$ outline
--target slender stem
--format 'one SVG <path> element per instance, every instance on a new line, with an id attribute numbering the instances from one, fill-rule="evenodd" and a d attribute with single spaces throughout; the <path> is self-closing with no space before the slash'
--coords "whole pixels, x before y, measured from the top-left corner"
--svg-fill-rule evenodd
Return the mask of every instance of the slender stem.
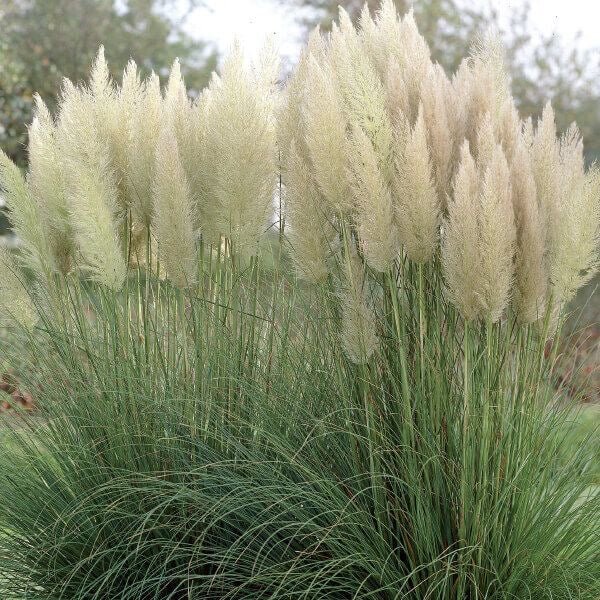
<path id="1" fill-rule="evenodd" d="M 424 359 L 424 340 L 426 335 L 425 314 L 425 305 L 423 283 L 423 266 L 420 262 L 418 265 L 418 296 L 419 318 L 419 334 L 420 378 L 422 383 L 423 381 L 425 368 Z"/>
<path id="2" fill-rule="evenodd" d="M 469 434 L 470 408 L 471 401 L 470 376 L 471 363 L 470 356 L 470 324 L 465 319 L 464 324 L 463 347 L 463 405 L 462 438 L 461 442 L 462 456 L 461 473 L 459 529 L 458 534 L 461 551 L 461 562 L 465 560 L 464 548 L 468 546 L 467 541 L 467 522 L 466 524 L 468 486 L 470 463 L 469 465 L 468 447 L 470 442 L 468 438 Z M 462 588 L 464 584 L 461 577 L 457 597 L 462 597 Z"/>

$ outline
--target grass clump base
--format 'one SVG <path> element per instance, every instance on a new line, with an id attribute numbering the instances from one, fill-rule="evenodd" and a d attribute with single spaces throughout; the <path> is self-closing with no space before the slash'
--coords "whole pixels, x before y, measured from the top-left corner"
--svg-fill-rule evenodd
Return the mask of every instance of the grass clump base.
<path id="1" fill-rule="evenodd" d="M 536 332 L 505 324 L 466 326 L 453 307 L 442 300 L 431 314 L 419 311 L 430 278 L 417 269 L 380 286 L 391 311 L 380 319 L 382 350 L 360 367 L 349 361 L 337 340 L 337 308 L 326 295 L 296 288 L 279 275 L 255 270 L 238 279 L 256 282 L 251 290 L 245 285 L 226 290 L 239 301 L 238 311 L 188 295 L 161 280 L 132 278 L 119 297 L 96 284 L 68 283 L 60 315 L 47 315 L 26 347 L 36 367 L 52 385 L 42 387 L 38 400 L 42 419 L 8 436 L 12 439 L 1 455 L 0 548 L 6 598 L 380 598 L 594 598 L 598 592 L 598 495 L 592 494 L 591 436 L 583 436 L 574 448 L 565 425 L 570 413 L 553 404 L 545 346 Z M 443 315 L 444 329 L 428 321 L 432 314 Z"/>

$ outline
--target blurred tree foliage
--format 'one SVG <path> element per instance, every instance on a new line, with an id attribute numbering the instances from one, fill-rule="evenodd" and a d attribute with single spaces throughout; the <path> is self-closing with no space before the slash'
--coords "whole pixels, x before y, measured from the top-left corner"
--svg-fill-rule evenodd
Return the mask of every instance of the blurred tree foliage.
<path id="1" fill-rule="evenodd" d="M 564 131 L 575 120 L 582 131 L 588 160 L 600 160 L 600 51 L 567 46 L 556 34 L 542 36 L 536 33 L 530 18 L 530 3 L 514 4 L 508 20 L 501 18 L 497 11 L 481 4 L 452 0 L 393 0 L 401 14 L 407 12 L 412 5 L 419 28 L 431 47 L 433 59 L 443 65 L 449 73 L 454 71 L 476 37 L 490 28 L 496 29 L 504 39 L 507 60 L 513 80 L 513 91 L 522 115 L 537 117 L 549 99 L 554 105 L 559 130 Z M 330 27 L 338 12 L 338 5 L 342 5 L 355 21 L 360 15 L 365 0 L 285 0 L 289 3 L 312 9 L 312 17 L 304 24 L 309 27 L 319 24 L 326 30 Z M 366 0 L 372 14 L 377 10 L 381 0 Z"/>
<path id="2" fill-rule="evenodd" d="M 105 44 L 107 60 L 117 77 L 130 57 L 137 61 L 145 75 L 152 70 L 164 75 L 174 59 L 180 57 L 187 84 L 192 89 L 202 89 L 216 61 L 215 54 L 203 44 L 189 37 L 181 28 L 186 13 L 201 4 L 203 0 L 0 0 L 0 146 L 21 165 L 25 163 L 26 123 L 30 122 L 33 92 L 38 92 L 52 109 L 63 76 L 78 82 L 87 76 L 91 63 L 100 45 Z"/>

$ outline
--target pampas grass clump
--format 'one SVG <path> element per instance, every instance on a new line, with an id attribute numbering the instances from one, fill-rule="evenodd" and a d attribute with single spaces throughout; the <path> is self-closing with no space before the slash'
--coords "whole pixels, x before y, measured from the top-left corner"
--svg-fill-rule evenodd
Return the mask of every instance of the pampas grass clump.
<path id="1" fill-rule="evenodd" d="M 0 253 L 0 323 L 20 344 L 5 348 L 6 359 L 29 364 L 21 383 L 36 396 L 37 411 L 0 454 L 0 596 L 43 600 L 108 598 L 135 599 L 489 599 L 596 598 L 600 596 L 600 499 L 590 459 L 594 438 L 570 448 L 565 396 L 554 389 L 554 366 L 565 305 L 597 269 L 600 225 L 600 177 L 596 167 L 585 170 L 581 140 L 575 126 L 559 137 L 550 104 L 537 123 L 519 119 L 498 42 L 484 37 L 452 76 L 435 64 L 410 12 L 400 18 L 389 0 L 372 16 L 366 7 L 356 28 L 344 12 L 330 34 L 313 33 L 290 80 L 278 85 L 278 60 L 270 47 L 250 66 L 237 46 L 204 92 L 191 102 L 177 61 L 164 88 L 155 74 L 143 82 L 130 61 L 119 84 L 112 80 L 101 49 L 87 85 L 64 83 L 58 113 L 53 116 L 38 98 L 30 135 L 30 165 L 26 177 L 4 156 L 0 156 L 0 182 L 22 250 L 17 254 Z"/>

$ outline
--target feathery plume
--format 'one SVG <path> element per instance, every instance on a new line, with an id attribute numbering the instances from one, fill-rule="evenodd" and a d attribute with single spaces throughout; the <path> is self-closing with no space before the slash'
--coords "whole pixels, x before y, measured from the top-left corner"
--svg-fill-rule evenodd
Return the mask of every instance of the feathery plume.
<path id="1" fill-rule="evenodd" d="M 356 219 L 361 249 L 368 264 L 377 271 L 384 272 L 390 269 L 398 253 L 398 235 L 390 191 L 378 163 L 377 156 L 371 142 L 362 128 L 354 126 L 348 154 L 349 174 L 356 210 Z"/>
<path id="2" fill-rule="evenodd" d="M 126 275 L 126 268 L 118 230 L 119 214 L 117 183 L 111 163 L 108 141 L 97 130 L 93 107 L 95 100 L 87 91 L 77 90 L 68 80 L 63 87 L 63 99 L 57 131 L 57 136 L 60 152 L 64 158 L 70 219 L 74 229 L 78 248 L 83 261 L 82 267 L 89 272 L 91 278 L 113 289 L 120 289 Z"/>
<path id="3" fill-rule="evenodd" d="M 533 173 L 530 153 L 526 137 L 523 133 L 517 141 L 511 166 L 512 203 L 514 208 L 517 239 L 516 249 L 515 290 L 514 304 L 517 317 L 521 323 L 531 323 L 544 316 L 548 275 L 545 263 L 545 230 L 537 200 L 535 179 Z"/>
<path id="4" fill-rule="evenodd" d="M 429 47 L 417 29 L 412 9 L 401 20 L 393 0 L 383 0 L 374 20 L 374 24 L 365 18 L 361 22 L 361 36 L 363 40 L 363 46 L 388 90 L 393 90 L 395 101 L 393 105 L 399 105 L 412 126 L 416 120 L 421 96 L 421 87 L 432 65 Z"/>
<path id="5" fill-rule="evenodd" d="M 194 206 L 194 215 L 196 219 L 193 227 L 202 234 L 203 238 L 209 241 L 218 241 L 218 236 L 215 232 L 214 225 L 218 220 L 218 206 L 212 195 L 210 181 L 211 161 L 215 158 L 209 155 L 208 139 L 210 123 L 210 110 L 212 99 L 212 89 L 206 88 L 199 96 L 192 106 L 190 114 L 188 151 L 183 156 L 180 149 L 180 154 L 182 162 L 190 187 L 191 195 Z"/>
<path id="6" fill-rule="evenodd" d="M 480 258 L 480 268 L 477 274 L 477 280 L 472 283 L 477 288 L 482 318 L 495 322 L 499 320 L 509 301 L 514 274 L 514 257 L 516 234 L 511 197 L 509 174 L 507 162 L 500 146 L 498 146 L 492 156 L 483 177 L 482 188 L 480 194 L 480 208 L 477 252 Z"/>
<path id="7" fill-rule="evenodd" d="M 288 155 L 293 144 L 296 153 L 302 154 L 303 160 L 307 161 L 309 156 L 304 134 L 304 109 L 307 92 L 306 80 L 310 55 L 307 48 L 303 48 L 296 68 L 290 77 L 282 93 L 282 99 L 277 116 L 277 134 L 278 144 L 282 155 L 280 161 L 281 167 L 285 169 Z"/>
<path id="8" fill-rule="evenodd" d="M 548 102 L 543 110 L 541 119 L 539 120 L 533 137 L 531 149 L 533 170 L 536 186 L 538 201 L 548 236 L 547 245 L 550 250 L 554 243 L 552 238 L 555 226 L 559 219 L 561 186 L 561 165 L 560 150 L 557 135 L 553 109 Z"/>
<path id="9" fill-rule="evenodd" d="M 561 140 L 557 139 L 553 108 L 548 102 L 544 109 L 533 138 L 531 153 L 540 209 L 543 217 L 546 231 L 547 262 L 550 284 L 549 294 L 556 309 L 562 306 L 574 295 L 578 288 L 592 277 L 597 268 L 598 221 L 598 205 L 597 172 L 594 168 L 586 175 L 584 170 L 583 147 L 578 131 L 572 126 Z"/>
<path id="10" fill-rule="evenodd" d="M 408 118 L 413 125 L 418 115 L 422 83 L 426 78 L 431 66 L 430 50 L 425 40 L 418 30 L 412 8 L 402 19 L 398 47 L 398 58 L 402 66 L 403 78 L 405 83 L 409 109 Z"/>
<path id="11" fill-rule="evenodd" d="M 39 212 L 39 216 L 45 225 L 46 235 L 54 263 L 61 273 L 66 274 L 71 270 L 74 261 L 75 249 L 74 233 L 70 221 L 68 211 L 67 193 L 62 156 L 60 154 L 56 137 L 56 130 L 52 117 L 40 96 L 36 94 L 35 99 L 34 119 L 29 129 L 29 143 L 28 150 L 29 160 L 28 185 Z"/>
<path id="12" fill-rule="evenodd" d="M 299 160 L 308 170 L 311 162 L 310 155 L 306 139 L 305 124 L 306 120 L 305 114 L 308 91 L 307 81 L 310 61 L 313 60 L 318 63 L 324 63 L 325 43 L 317 26 L 310 34 L 307 46 L 302 49 L 297 66 L 284 87 L 276 114 L 277 144 L 279 150 L 278 163 L 280 174 L 280 207 L 285 204 L 286 187 L 290 184 L 292 189 L 300 190 L 304 185 L 297 181 L 293 183 L 287 173 L 288 166 L 297 165 Z M 284 219 L 284 214 L 279 209 L 279 220 Z M 315 179 L 311 172 L 311 180 Z"/>
<path id="13" fill-rule="evenodd" d="M 310 157 L 315 179 L 321 191 L 332 209 L 339 214 L 349 212 L 352 207 L 346 175 L 346 132 L 347 124 L 341 108 L 341 100 L 334 85 L 331 70 L 324 71 L 313 57 L 309 57 L 306 80 L 307 89 L 303 119 L 306 133 L 305 138 Z"/>
<path id="14" fill-rule="evenodd" d="M 344 267 L 345 279 L 341 293 L 342 309 L 342 322 L 341 339 L 343 348 L 350 361 L 356 364 L 363 364 L 367 362 L 376 350 L 378 346 L 378 340 L 375 329 L 375 317 L 369 304 L 365 288 L 366 284 L 364 272 L 364 267 L 354 249 L 346 254 Z"/>
<path id="15" fill-rule="evenodd" d="M 38 319 L 37 312 L 27 289 L 25 274 L 21 270 L 9 250 L 0 245 L 0 327 L 12 326 L 16 323 L 28 329 L 33 328 Z"/>
<path id="16" fill-rule="evenodd" d="M 378 72 L 383 82 L 387 65 L 387 58 L 385 55 L 385 48 L 382 47 L 378 29 L 371 15 L 368 4 L 365 2 L 361 12 L 358 24 L 358 30 L 361 43 L 364 50 L 370 58 Z"/>
<path id="17" fill-rule="evenodd" d="M 387 100 L 384 86 L 369 58 L 363 50 L 357 33 L 354 29 L 345 11 L 340 10 L 340 28 L 334 27 L 331 35 L 330 58 L 333 72 L 336 76 L 347 120 L 352 124 L 360 126 L 368 136 L 375 150 L 380 165 L 386 177 L 390 177 L 393 160 L 392 152 L 393 138 L 392 124 L 387 113 Z"/>
<path id="18" fill-rule="evenodd" d="M 440 202 L 445 205 L 446 197 L 450 191 L 451 178 L 458 151 L 456 132 L 457 126 L 453 119 L 453 114 L 449 106 L 453 101 L 453 89 L 445 73 L 440 65 L 430 66 L 427 76 L 423 81 L 421 90 L 422 112 L 426 127 L 427 135 L 427 141 L 432 164 L 436 188 Z"/>
<path id="19" fill-rule="evenodd" d="M 279 145 L 282 155 L 281 166 L 285 168 L 287 155 L 293 142 L 296 151 L 302 155 L 303 160 L 309 161 L 309 153 L 305 143 L 304 128 L 305 119 L 304 114 L 308 89 L 307 81 L 309 62 L 313 60 L 320 65 L 325 64 L 325 42 L 317 26 L 310 34 L 307 46 L 302 49 L 296 68 L 290 77 L 283 91 L 282 98 L 277 116 Z"/>
<path id="20" fill-rule="evenodd" d="M 131 188 L 128 184 L 129 166 L 129 152 L 131 140 L 131 119 L 141 95 L 141 87 L 135 62 L 130 60 L 124 72 L 122 88 L 117 88 L 111 78 L 104 54 L 104 48 L 101 46 L 92 69 L 89 86 L 89 109 L 95 129 L 103 144 L 107 146 L 110 169 L 113 173 L 117 194 L 115 200 L 116 211 L 115 216 L 119 223 L 123 223 L 134 200 L 130 195 Z"/>
<path id="21" fill-rule="evenodd" d="M 164 110 L 173 127 L 183 167 L 188 175 L 197 169 L 196 160 L 196 146 L 194 138 L 194 133 L 191 104 L 188 98 L 179 60 L 175 59 L 171 69 L 165 92 L 164 105 Z"/>
<path id="22" fill-rule="evenodd" d="M 287 233 L 292 249 L 292 259 L 299 278 L 312 282 L 324 281 L 329 273 L 327 261 L 335 246 L 336 232 L 331 222 L 331 215 L 327 214 L 321 193 L 312 175 L 309 165 L 297 149 L 293 140 L 288 155 L 286 170 L 287 175 L 285 193 L 286 222 L 290 225 Z"/>
<path id="23" fill-rule="evenodd" d="M 132 165 L 131 152 L 133 136 L 134 116 L 140 107 L 143 95 L 143 90 L 136 64 L 133 60 L 129 60 L 123 74 L 121 87 L 117 90 L 115 104 L 115 112 L 112 131 L 110 131 L 109 144 L 113 167 L 117 176 L 119 197 L 124 211 L 131 211 L 137 199 L 132 191 L 130 179 L 132 172 Z"/>
<path id="24" fill-rule="evenodd" d="M 241 249 L 243 253 L 256 251 L 259 237 L 265 229 L 271 211 L 276 169 L 275 84 L 272 80 L 267 87 L 266 78 L 259 73 L 251 73 L 244 65 L 240 49 L 236 46 L 224 65 L 222 76 L 212 80 L 210 90 L 210 101 L 207 108 L 207 120 L 206 153 L 209 158 L 207 166 L 210 183 L 211 195 L 216 203 L 214 223 L 203 224 L 203 231 L 213 231 L 212 238 L 221 234 L 232 239 L 235 248 Z"/>
<path id="25" fill-rule="evenodd" d="M 550 223 L 549 269 L 554 299 L 561 304 L 569 301 L 580 287 L 590 280 L 598 269 L 598 261 L 600 207 L 600 177 L 598 169 L 594 168 L 586 175 L 584 167 L 583 146 L 578 129 L 573 124 L 560 140 L 560 199 L 554 218 Z"/>
<path id="26" fill-rule="evenodd" d="M 50 254 L 42 222 L 40 218 L 39 209 L 32 196 L 24 178 L 19 169 L 4 152 L 0 150 L 0 185 L 8 210 L 8 215 L 14 231 L 23 243 L 22 262 L 37 274 L 41 275 L 48 274 L 54 268 L 50 261 Z"/>
<path id="27" fill-rule="evenodd" d="M 471 68 L 468 60 L 463 59 L 460 64 L 456 72 L 452 75 L 451 80 L 452 96 L 454 100 L 454 105 L 449 109 L 454 109 L 456 141 L 459 145 L 458 159 L 460 159 L 462 144 L 465 139 L 469 140 L 469 134 L 472 134 L 472 128 L 473 124 L 470 121 L 471 95 L 473 84 L 473 77 Z"/>
<path id="28" fill-rule="evenodd" d="M 501 149 L 497 147 L 481 179 L 466 141 L 461 152 L 461 160 L 454 185 L 454 195 L 449 204 L 442 249 L 444 270 L 449 296 L 466 320 L 481 319 L 493 322 L 499 320 L 509 300 L 513 276 L 513 263 L 516 234 L 510 194 L 508 165 Z"/>
<path id="29" fill-rule="evenodd" d="M 165 93 L 165 110 L 169 113 L 175 127 L 175 133 L 179 136 L 186 124 L 185 120 L 189 106 L 185 85 L 182 74 L 179 60 L 176 58 L 171 67 Z"/>
<path id="30" fill-rule="evenodd" d="M 440 206 L 433 179 L 431 162 L 428 147 L 423 111 L 421 107 L 414 127 L 410 133 L 403 153 L 398 157 L 396 167 L 398 174 L 395 193 L 396 217 L 400 231 L 400 237 L 409 258 L 417 262 L 424 262 L 430 260 L 436 250 L 439 236 Z"/>
<path id="31" fill-rule="evenodd" d="M 400 64 L 394 61 L 390 61 L 386 75 L 385 82 L 386 104 L 386 110 L 389 116 L 393 129 L 400 122 L 405 120 L 409 123 L 410 109 L 408 96 L 405 92 L 406 88 Z"/>
<path id="32" fill-rule="evenodd" d="M 490 34 L 475 42 L 470 57 L 465 60 L 457 72 L 453 82 L 456 92 L 461 104 L 465 107 L 465 136 L 472 146 L 476 148 L 476 142 L 482 119 L 489 113 L 493 128 L 494 134 L 498 139 L 500 133 L 505 111 L 510 110 L 512 99 L 510 93 L 510 79 L 507 73 L 504 57 L 504 52 L 500 38 L 496 35 Z"/>
<path id="33" fill-rule="evenodd" d="M 442 241 L 442 260 L 448 295 L 451 302 L 456 306 L 463 317 L 469 321 L 475 319 L 480 315 L 476 290 L 473 284 L 478 270 L 478 258 L 474 250 L 478 244 L 477 234 L 478 220 L 477 210 L 479 178 L 474 160 L 470 152 L 468 141 L 465 141 L 461 149 L 461 157 L 453 185 L 453 194 L 448 204 L 448 216 L 444 225 L 444 233 Z"/>
<path id="34" fill-rule="evenodd" d="M 128 156 L 129 172 L 126 180 L 128 187 L 128 194 L 131 199 L 131 205 L 135 219 L 146 229 L 150 227 L 153 210 L 152 190 L 155 175 L 156 157 L 156 151 L 164 113 L 159 78 L 153 73 L 144 83 L 142 90 L 140 101 L 134 105 L 131 117 L 131 136 L 129 142 Z"/>
<path id="35" fill-rule="evenodd" d="M 256 64 L 253 70 L 258 88 L 267 92 L 267 101 L 272 102 L 274 108 L 280 102 L 280 95 L 273 93 L 279 78 L 279 74 L 281 66 L 281 62 L 273 36 L 269 37 L 262 46 L 258 54 Z"/>
<path id="36" fill-rule="evenodd" d="M 366 2 L 363 8 L 359 23 L 359 33 L 362 46 L 376 69 L 382 81 L 384 81 L 390 63 L 398 63 L 398 47 L 397 43 L 401 35 L 401 21 L 393 3 L 388 0 L 384 0 L 373 18 Z"/>
<path id="37" fill-rule="evenodd" d="M 497 128 L 497 134 L 508 162 L 512 162 L 521 134 L 522 124 L 520 119 L 513 98 L 506 102 L 500 117 L 500 121 Z"/>
<path id="38" fill-rule="evenodd" d="M 195 282 L 197 257 L 193 225 L 194 221 L 193 206 L 189 186 L 181 163 L 174 126 L 164 126 L 159 139 L 156 154 L 156 172 L 153 190 L 155 211 L 153 223 L 158 243 L 158 252 L 160 260 L 165 266 L 168 277 L 179 287 L 189 287 Z"/>
<path id="39" fill-rule="evenodd" d="M 479 120 L 479 125 L 475 133 L 475 143 L 474 152 L 477 165 L 482 174 L 491 161 L 497 148 L 497 142 L 494 130 L 494 126 L 491 113 L 482 114 Z"/>
<path id="40" fill-rule="evenodd" d="M 105 55 L 105 50 L 103 45 L 101 45 L 95 58 L 92 67 L 90 75 L 90 90 L 92 95 L 97 99 L 101 101 L 105 101 L 114 98 L 114 89 Z"/>

